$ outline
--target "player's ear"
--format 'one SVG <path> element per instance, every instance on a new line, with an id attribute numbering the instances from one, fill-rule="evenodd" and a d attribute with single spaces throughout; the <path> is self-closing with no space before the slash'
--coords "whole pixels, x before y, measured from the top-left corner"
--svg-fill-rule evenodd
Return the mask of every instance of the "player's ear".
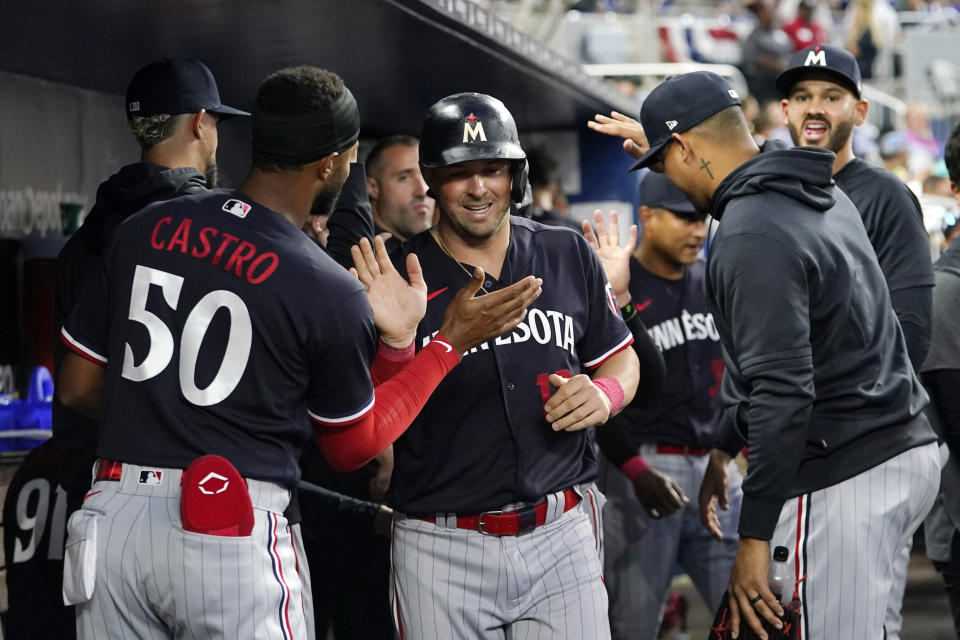
<path id="1" fill-rule="evenodd" d="M 951 180 L 950 185 L 951 192 L 955 201 L 960 205 L 960 185 Z"/>
<path id="2" fill-rule="evenodd" d="M 378 198 L 379 190 L 379 186 L 377 181 L 371 177 L 367 177 L 366 179 L 368 198 L 372 200 Z"/>
<path id="3" fill-rule="evenodd" d="M 678 133 L 673 133 L 672 138 L 676 145 L 680 154 L 680 157 L 683 162 L 688 164 L 692 162 L 695 155 L 695 153 L 691 145 L 691 141 L 689 137 Z"/>
<path id="4" fill-rule="evenodd" d="M 203 117 L 205 113 L 205 110 L 201 109 L 198 113 L 189 114 L 189 122 L 191 131 L 196 138 L 201 139 L 203 138 L 206 132 Z"/>
<path id="5" fill-rule="evenodd" d="M 639 205 L 637 213 L 639 218 L 645 226 L 653 214 L 653 210 L 649 207 L 645 205 Z"/>
<path id="6" fill-rule="evenodd" d="M 857 103 L 855 110 L 855 126 L 859 126 L 863 124 L 866 120 L 868 111 L 868 101 L 863 99 L 859 99 Z"/>
<path id="7" fill-rule="evenodd" d="M 319 181 L 324 182 L 329 178 L 333 171 L 334 160 L 338 153 L 334 152 L 316 162 L 316 174 Z"/>

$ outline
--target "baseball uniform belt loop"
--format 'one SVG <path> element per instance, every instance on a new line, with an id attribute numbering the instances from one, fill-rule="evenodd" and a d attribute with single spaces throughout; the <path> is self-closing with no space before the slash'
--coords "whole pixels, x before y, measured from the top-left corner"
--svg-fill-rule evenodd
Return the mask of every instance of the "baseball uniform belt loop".
<path id="1" fill-rule="evenodd" d="M 695 456 L 705 455 L 710 452 L 706 449 L 687 446 L 665 445 L 656 445 L 656 452 L 660 454 L 688 455 Z"/>
<path id="2" fill-rule="evenodd" d="M 120 481 L 122 473 L 123 463 L 105 459 L 98 459 L 95 464 L 94 477 L 94 481 Z"/>
<path id="3" fill-rule="evenodd" d="M 477 531 L 482 534 L 498 536 L 517 535 L 528 532 L 548 522 L 548 512 L 550 501 L 546 499 L 533 505 L 529 505 L 513 510 L 493 510 L 483 512 L 477 515 L 456 517 L 456 528 Z M 580 498 L 575 489 L 570 488 L 562 491 L 563 501 L 563 509 L 556 514 L 563 514 L 572 509 L 580 503 Z M 432 517 L 425 517 L 419 519 L 436 524 L 437 519 Z"/>

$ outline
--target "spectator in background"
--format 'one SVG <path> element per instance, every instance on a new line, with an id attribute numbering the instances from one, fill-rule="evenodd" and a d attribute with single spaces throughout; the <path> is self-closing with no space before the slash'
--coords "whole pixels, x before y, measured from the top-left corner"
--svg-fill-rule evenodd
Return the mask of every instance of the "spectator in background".
<path id="1" fill-rule="evenodd" d="M 795 19 L 783 26 L 783 31 L 790 37 L 795 51 L 799 51 L 818 42 L 823 42 L 827 39 L 820 25 L 813 21 L 813 14 L 817 4 L 817 0 L 800 0 L 797 7 Z"/>
<path id="2" fill-rule="evenodd" d="M 790 146 L 794 145 L 784 121 L 780 100 L 770 100 L 762 105 L 760 112 L 755 121 L 754 135 L 758 145 L 767 140 L 778 140 Z"/>
<path id="3" fill-rule="evenodd" d="M 941 232 L 943 235 L 943 240 L 941 246 L 941 251 L 944 252 L 948 249 L 952 242 L 960 233 L 960 226 L 956 211 L 947 211 L 944 215 L 941 225 Z"/>
<path id="4" fill-rule="evenodd" d="M 904 181 L 908 179 L 907 170 L 907 159 L 908 159 L 906 138 L 902 131 L 895 130 L 884 133 L 879 140 L 879 151 L 882 162 L 884 168 L 893 173 L 899 178 Z"/>
<path id="5" fill-rule="evenodd" d="M 923 102 L 913 102 L 908 105 L 905 117 L 906 128 L 904 132 L 907 154 L 907 168 L 910 175 L 916 179 L 923 180 L 933 172 L 937 160 L 942 157 L 943 153 L 942 147 L 933 135 L 928 107 Z"/>
<path id="6" fill-rule="evenodd" d="M 395 135 L 380 141 L 368 154 L 365 164 L 367 179 L 367 190 L 372 210 L 376 233 L 388 232 L 392 236 L 385 241 L 389 252 L 402 242 L 433 225 L 435 202 L 428 194 L 428 188 L 424 180 L 418 163 L 419 153 L 419 140 L 411 135 Z"/>
<path id="7" fill-rule="evenodd" d="M 558 166 L 556 160 L 542 148 L 533 148 L 527 154 L 529 173 L 529 182 L 532 192 L 533 202 L 522 214 L 540 223 L 555 226 L 565 226 L 580 232 L 580 225 L 558 211 L 555 205 L 562 195 L 558 177 Z"/>
<path id="8" fill-rule="evenodd" d="M 776 0 L 751 0 L 746 6 L 755 16 L 757 24 L 743 45 L 743 71 L 751 94 L 762 104 L 766 101 L 779 98 L 774 82 L 777 75 L 787 67 L 787 62 L 793 50 L 790 38 L 776 23 L 776 16 L 775 12 Z"/>
<path id="9" fill-rule="evenodd" d="M 855 56 L 864 79 L 873 79 L 876 74 L 875 63 L 881 51 L 895 41 L 899 31 L 899 25 L 897 15 L 886 0 L 850 0 L 844 20 L 845 48 Z"/>

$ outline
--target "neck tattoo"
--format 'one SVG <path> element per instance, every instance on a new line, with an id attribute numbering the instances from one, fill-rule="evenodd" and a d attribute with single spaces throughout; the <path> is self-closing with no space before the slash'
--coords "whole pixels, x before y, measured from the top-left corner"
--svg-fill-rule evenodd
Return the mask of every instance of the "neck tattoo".
<path id="1" fill-rule="evenodd" d="M 464 266 L 447 248 L 443 241 L 438 227 L 434 226 L 430 230 L 432 236 L 433 236 L 441 250 L 459 266 L 468 276 L 471 280 L 473 277 L 473 273 Z M 480 290 L 485 294 L 489 292 L 482 286 L 480 286 Z"/>
<path id="2" fill-rule="evenodd" d="M 700 169 L 705 170 L 708 174 L 709 178 L 712 180 L 714 177 L 710 169 L 709 168 L 710 162 L 708 162 L 704 159 L 701 159 L 702 165 L 701 163 Z"/>

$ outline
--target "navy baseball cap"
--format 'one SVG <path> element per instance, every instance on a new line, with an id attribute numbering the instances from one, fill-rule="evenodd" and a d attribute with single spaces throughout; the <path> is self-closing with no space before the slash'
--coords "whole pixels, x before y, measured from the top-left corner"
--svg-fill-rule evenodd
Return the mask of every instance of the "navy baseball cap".
<path id="1" fill-rule="evenodd" d="M 648 166 L 671 139 L 672 133 L 681 133 L 693 127 L 726 108 L 741 104 L 741 100 L 735 89 L 722 77 L 712 72 L 698 71 L 668 78 L 651 92 L 642 104 L 640 119 L 649 144 L 650 148 L 630 170 L 635 170 Z"/>
<path id="2" fill-rule="evenodd" d="M 652 208 L 662 208 L 670 211 L 678 217 L 689 220 L 703 220 L 706 214 L 699 212 L 681 190 L 674 185 L 663 173 L 649 172 L 640 184 L 639 204 Z"/>
<path id="3" fill-rule="evenodd" d="M 145 66 L 136 73 L 127 89 L 125 107 L 128 118 L 140 116 L 173 115 L 198 112 L 202 109 L 217 114 L 223 118 L 233 116 L 249 116 L 249 113 L 222 104 L 213 74 L 205 64 L 196 59 L 164 58 Z"/>
<path id="4" fill-rule="evenodd" d="M 862 79 L 860 70 L 855 57 L 843 48 L 820 43 L 808 47 L 792 55 L 786 70 L 780 73 L 775 80 L 776 87 L 784 96 L 788 96 L 794 85 L 807 74 L 815 72 L 824 74 L 850 90 L 858 99 L 862 95 Z"/>

